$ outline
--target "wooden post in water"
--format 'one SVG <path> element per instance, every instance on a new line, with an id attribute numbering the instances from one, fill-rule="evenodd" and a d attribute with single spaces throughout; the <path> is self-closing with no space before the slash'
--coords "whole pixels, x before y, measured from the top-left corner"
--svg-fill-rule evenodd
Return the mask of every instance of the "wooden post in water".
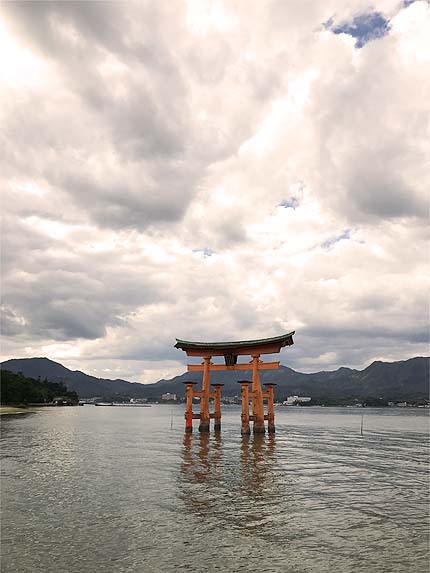
<path id="1" fill-rule="evenodd" d="M 252 356 L 252 398 L 253 420 L 253 434 L 265 434 L 264 415 L 264 411 L 263 394 L 260 381 L 259 368 L 259 361 L 260 355 L 258 354 Z"/>
<path id="2" fill-rule="evenodd" d="M 217 431 L 221 430 L 221 390 L 224 385 L 220 383 L 216 383 L 211 385 L 215 388 L 214 403 L 214 430 Z"/>
<path id="3" fill-rule="evenodd" d="M 268 433 L 275 433 L 275 424 L 274 401 L 274 387 L 277 385 L 274 383 L 266 383 L 265 385 L 267 389 L 268 411 L 267 417 L 268 423 Z"/>
<path id="4" fill-rule="evenodd" d="M 210 366 L 211 356 L 204 356 L 203 373 L 203 378 L 201 395 L 200 402 L 200 419 L 199 432 L 209 432 L 210 430 L 209 396 L 210 392 Z"/>
<path id="5" fill-rule="evenodd" d="M 241 385 L 242 408 L 241 421 L 241 435 L 250 435 L 250 426 L 249 421 L 250 423 L 249 410 L 249 387 L 250 381 L 238 381 Z"/>
<path id="6" fill-rule="evenodd" d="M 186 419 L 185 428 L 185 433 L 191 433 L 193 428 L 192 422 L 193 418 L 192 404 L 193 394 L 193 387 L 197 382 L 184 382 L 186 385 L 186 404 L 185 421 Z"/>

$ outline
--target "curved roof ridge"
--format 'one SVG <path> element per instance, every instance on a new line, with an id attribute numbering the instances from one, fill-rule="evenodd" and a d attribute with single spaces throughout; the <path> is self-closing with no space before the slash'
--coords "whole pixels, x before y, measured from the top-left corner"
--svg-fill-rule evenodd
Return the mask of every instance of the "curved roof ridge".
<path id="1" fill-rule="evenodd" d="M 233 348 L 243 346 L 261 345 L 287 341 L 290 339 L 292 344 L 292 337 L 295 333 L 295 331 L 294 331 L 273 337 L 263 339 L 259 339 L 236 341 L 207 342 L 199 341 L 187 341 L 176 338 L 175 348 L 193 347 L 228 348 Z"/>

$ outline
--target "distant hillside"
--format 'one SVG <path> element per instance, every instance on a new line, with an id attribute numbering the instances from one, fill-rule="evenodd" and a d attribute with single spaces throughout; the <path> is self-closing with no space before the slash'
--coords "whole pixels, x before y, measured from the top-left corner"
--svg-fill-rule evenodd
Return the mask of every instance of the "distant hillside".
<path id="1" fill-rule="evenodd" d="M 424 357 L 418 357 L 403 361 L 388 363 L 378 361 L 373 363 L 362 371 L 343 367 L 335 371 L 324 371 L 308 374 L 301 373 L 281 365 L 279 370 L 262 371 L 260 375 L 262 383 L 276 382 L 275 396 L 277 400 L 283 399 L 288 395 L 310 396 L 316 399 L 331 399 L 336 402 L 341 399 L 354 398 L 361 400 L 365 398 L 382 398 L 386 400 L 413 400 L 429 399 L 429 359 Z M 183 374 L 170 380 L 162 380 L 146 387 L 149 396 L 155 396 L 167 391 L 174 392 L 184 396 L 183 381 L 189 380 L 197 382 L 201 381 L 201 374 L 192 372 Z M 233 372 L 225 371 L 211 373 L 211 381 L 224 384 L 223 395 L 240 395 L 240 388 L 236 380 L 252 380 L 252 371 Z"/>
<path id="2" fill-rule="evenodd" d="M 282 365 L 278 371 L 261 371 L 261 383 L 272 382 L 277 384 L 275 395 L 277 400 L 283 399 L 288 395 L 310 396 L 315 399 L 333 402 L 351 399 L 381 398 L 385 400 L 426 400 L 429 395 L 429 358 L 419 357 L 403 361 L 388 363 L 376 361 L 362 371 L 343 367 L 335 371 L 324 371 L 308 374 L 298 372 Z M 184 397 L 184 388 L 183 381 L 201 382 L 201 373 L 185 373 L 170 380 L 161 380 L 153 384 L 145 385 L 119 380 L 100 379 L 78 371 L 71 371 L 60 364 L 45 358 L 7 360 L 0 367 L 29 377 L 64 383 L 68 389 L 76 391 L 81 399 L 98 396 L 105 398 L 119 396 L 159 398 L 163 392 L 172 392 Z M 241 393 L 237 380 L 252 380 L 252 371 L 225 371 L 212 373 L 212 381 L 224 384 L 223 395 L 235 396 Z"/>
<path id="3" fill-rule="evenodd" d="M 4 370 L 8 370 L 15 373 L 21 373 L 25 376 L 35 379 L 39 378 L 54 382 L 59 382 L 64 383 L 69 390 L 76 391 L 80 398 L 101 397 L 106 398 L 110 397 L 125 396 L 136 398 L 141 398 L 147 396 L 145 388 L 142 384 L 129 382 L 119 379 L 113 380 L 103 379 L 91 376 L 79 371 L 73 371 L 68 369 L 62 365 L 47 358 L 29 358 L 27 359 L 14 359 L 6 361 L 0 364 L 0 368 Z"/>

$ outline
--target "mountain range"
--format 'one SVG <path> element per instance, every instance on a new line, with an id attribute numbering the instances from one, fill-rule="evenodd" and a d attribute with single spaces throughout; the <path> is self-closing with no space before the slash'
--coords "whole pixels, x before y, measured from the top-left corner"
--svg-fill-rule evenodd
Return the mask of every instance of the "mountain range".
<path id="1" fill-rule="evenodd" d="M 313 400 L 331 402 L 353 400 L 361 401 L 368 398 L 399 401 L 405 400 L 409 401 L 426 400 L 429 396 L 429 357 L 415 357 L 404 361 L 390 362 L 375 361 L 363 370 L 342 367 L 334 371 L 322 371 L 308 374 L 302 373 L 281 365 L 279 370 L 267 370 L 260 373 L 262 383 L 276 383 L 275 396 L 276 400 L 283 400 L 288 395 L 311 396 Z M 69 390 L 76 391 L 80 398 L 100 397 L 105 399 L 119 397 L 158 399 L 165 392 L 175 393 L 182 398 L 185 393 L 184 381 L 201 382 L 201 372 L 188 372 L 168 380 L 161 380 L 153 384 L 142 384 L 119 379 L 113 380 L 97 378 L 80 371 L 72 371 L 62 365 L 47 358 L 10 359 L 0 364 L 0 368 L 32 378 L 64 383 Z M 211 382 L 224 383 L 223 396 L 233 396 L 241 394 L 237 380 L 252 380 L 252 371 L 220 371 L 211 374 Z"/>

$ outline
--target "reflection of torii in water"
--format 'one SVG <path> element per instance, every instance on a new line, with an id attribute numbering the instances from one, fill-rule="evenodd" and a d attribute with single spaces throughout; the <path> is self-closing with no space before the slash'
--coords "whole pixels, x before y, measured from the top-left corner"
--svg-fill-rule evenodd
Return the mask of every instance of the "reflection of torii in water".
<path id="1" fill-rule="evenodd" d="M 187 432 L 184 437 L 183 446 L 183 459 L 182 472 L 187 475 L 189 481 L 196 483 L 205 483 L 210 474 L 214 475 L 214 467 L 216 469 L 222 458 L 221 437 L 217 432 L 212 438 L 206 433 L 202 433 L 192 449 L 192 436 Z"/>
<path id="2" fill-rule="evenodd" d="M 222 449 L 221 434 L 217 432 L 212 436 L 207 433 L 201 433 L 197 437 L 193 437 L 191 433 L 185 433 L 183 443 L 180 479 L 181 486 L 180 489 L 184 491 L 181 496 L 184 500 L 188 508 L 192 508 L 198 514 L 205 515 L 212 510 L 213 497 L 207 495 L 207 491 L 215 486 L 221 478 L 222 474 Z M 204 494 L 199 497 L 198 492 L 201 490 L 195 486 L 204 485 Z M 187 492 L 189 485 L 192 489 L 192 492 Z"/>
<path id="3" fill-rule="evenodd" d="M 225 444 L 219 432 L 211 434 L 201 432 L 197 437 L 185 432 L 183 444 L 182 455 L 178 484 L 180 492 L 179 496 L 184 502 L 187 508 L 205 520 L 206 524 L 208 519 L 219 521 L 248 533 L 257 533 L 260 537 L 264 537 L 264 531 L 261 527 L 262 522 L 270 521 L 273 516 L 273 507 L 267 503 L 268 492 L 278 492 L 282 488 L 277 482 L 276 436 L 272 435 L 265 437 L 260 434 L 254 436 L 244 435 L 240 438 L 240 451 Z"/>
<path id="4" fill-rule="evenodd" d="M 200 365 L 187 365 L 188 371 L 203 371 L 202 391 L 194 391 L 193 386 L 197 383 L 191 382 L 185 382 L 187 399 L 186 414 L 186 432 L 192 432 L 192 419 L 200 419 L 199 432 L 208 432 L 210 428 L 210 418 L 215 420 L 214 430 L 221 430 L 221 392 L 222 384 L 213 384 L 215 390 L 210 392 L 210 372 L 226 370 L 252 370 L 252 389 L 249 393 L 249 382 L 241 380 L 242 392 L 242 435 L 250 432 L 249 421 L 253 421 L 253 430 L 255 434 L 265 432 L 264 420 L 268 420 L 268 432 L 275 433 L 274 414 L 274 384 L 266 384 L 267 392 L 262 391 L 259 374 L 260 370 L 279 369 L 279 362 L 263 363 L 260 359 L 260 354 L 270 354 L 279 353 L 282 347 L 293 345 L 293 332 L 279 336 L 265 339 L 230 342 L 196 342 L 177 340 L 175 347 L 185 351 L 188 356 L 202 357 L 204 362 Z M 194 396 L 200 398 L 200 414 L 195 414 L 192 410 L 192 400 Z M 237 358 L 242 355 L 248 355 L 252 357 L 250 363 L 237 363 Z M 226 364 L 212 364 L 211 360 L 213 356 L 223 356 Z M 214 413 L 209 412 L 209 399 L 214 398 Z M 264 398 L 268 400 L 268 414 L 264 414 Z M 249 415 L 249 394 L 252 399 L 252 416 Z"/>

